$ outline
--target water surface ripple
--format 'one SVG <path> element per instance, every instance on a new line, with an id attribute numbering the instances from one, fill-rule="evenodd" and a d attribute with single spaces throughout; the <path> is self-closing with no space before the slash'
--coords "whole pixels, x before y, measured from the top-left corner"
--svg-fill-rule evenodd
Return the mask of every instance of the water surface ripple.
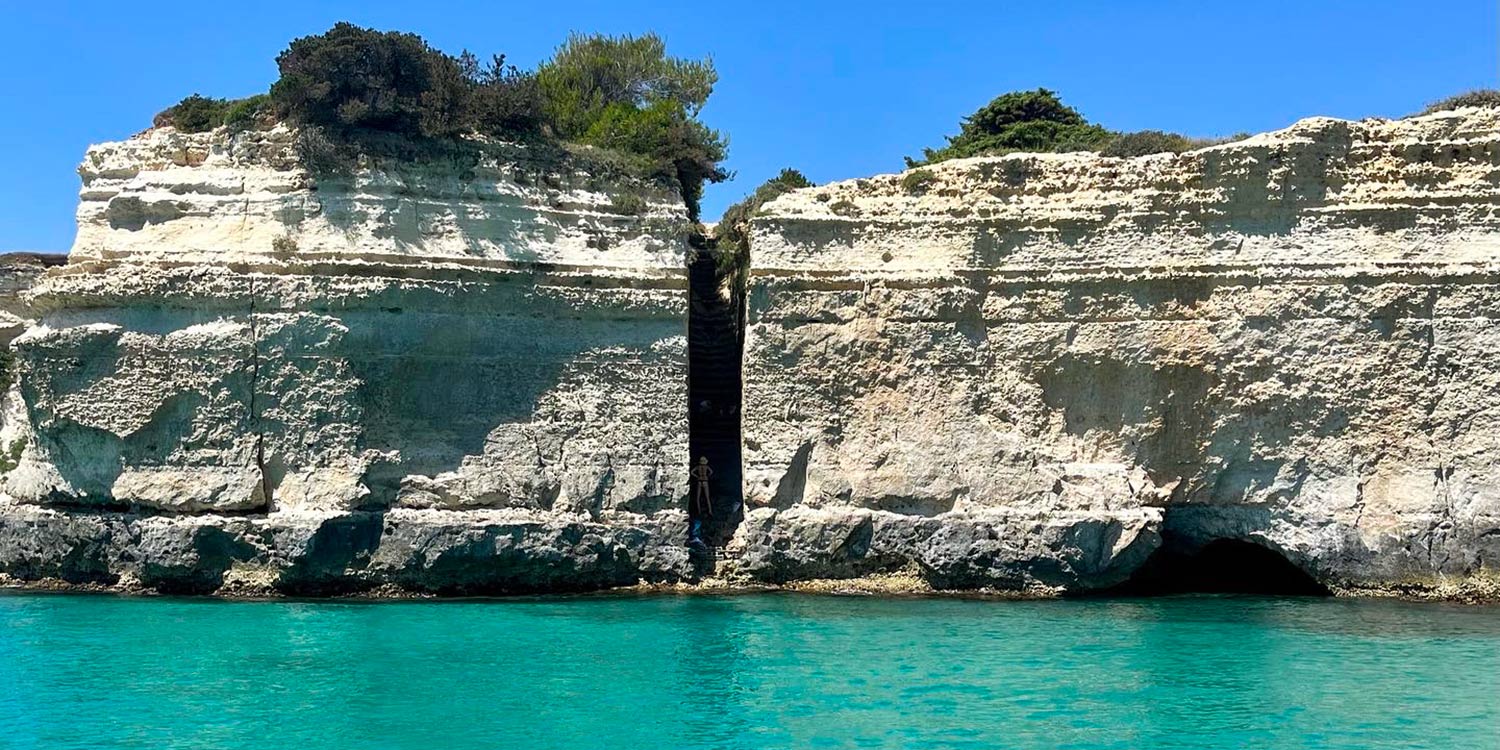
<path id="1" fill-rule="evenodd" d="M 955 748 L 1500 748 L 1500 609 L 1372 600 L 1228 597 L 1022 602 L 937 599 L 844 598 L 797 595 L 598 597 L 419 603 L 251 602 L 14 594 L 0 596 L 0 748 L 570 748 L 950 747 Z"/>

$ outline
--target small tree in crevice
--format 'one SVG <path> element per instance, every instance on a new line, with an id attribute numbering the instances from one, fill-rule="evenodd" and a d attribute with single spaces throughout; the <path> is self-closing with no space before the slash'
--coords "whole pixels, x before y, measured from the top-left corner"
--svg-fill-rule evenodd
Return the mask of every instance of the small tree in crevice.
<path id="1" fill-rule="evenodd" d="M 744 199 L 726 209 L 715 228 L 716 244 L 721 271 L 747 268 L 749 260 L 749 222 L 765 204 L 790 191 L 815 186 L 799 170 L 785 167 L 779 174 L 763 183 Z"/>

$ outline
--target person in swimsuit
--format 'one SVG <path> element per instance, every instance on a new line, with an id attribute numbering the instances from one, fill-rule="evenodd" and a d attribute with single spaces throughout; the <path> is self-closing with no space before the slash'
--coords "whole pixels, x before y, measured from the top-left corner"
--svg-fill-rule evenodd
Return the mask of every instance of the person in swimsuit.
<path id="1" fill-rule="evenodd" d="M 706 457 L 700 457 L 697 464 L 693 466 L 690 472 L 694 487 L 689 510 L 690 521 L 688 539 L 688 545 L 696 547 L 705 546 L 702 537 L 703 518 L 712 517 L 712 506 L 709 485 L 713 472 Z"/>

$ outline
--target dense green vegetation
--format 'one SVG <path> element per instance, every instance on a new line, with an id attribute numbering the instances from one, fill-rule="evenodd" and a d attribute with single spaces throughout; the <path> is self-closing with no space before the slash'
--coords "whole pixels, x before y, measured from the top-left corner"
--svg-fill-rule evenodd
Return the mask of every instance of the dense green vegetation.
<path id="1" fill-rule="evenodd" d="M 1456 109 L 1462 107 L 1500 107 L 1500 90 L 1490 89 L 1478 89 L 1456 95 L 1434 102 L 1426 107 L 1421 114 L 1430 114 L 1436 112 Z"/>
<path id="2" fill-rule="evenodd" d="M 458 59 L 434 50 L 415 34 L 376 31 L 341 22 L 324 34 L 296 39 L 276 58 L 280 76 L 271 88 L 272 100 L 279 112 L 298 123 L 326 128 L 329 133 L 346 137 L 362 129 L 415 137 L 446 138 L 474 129 L 468 110 L 468 84 Z"/>
<path id="3" fill-rule="evenodd" d="M 929 169 L 914 169 L 906 173 L 902 178 L 901 183 L 904 190 L 909 193 L 916 194 L 924 193 L 932 183 L 936 181 L 936 175 Z"/>
<path id="4" fill-rule="evenodd" d="M 238 99 L 216 99 L 193 94 L 156 115 L 153 121 L 153 127 L 171 126 L 187 132 L 203 132 L 222 126 L 240 129 L 259 126 L 266 123 L 264 118 L 270 114 L 269 95 L 264 94 Z"/>
<path id="5" fill-rule="evenodd" d="M 1005 93 L 962 120 L 959 134 L 947 138 L 947 145 L 937 149 L 925 149 L 922 159 L 905 159 L 909 168 L 951 159 L 1019 152 L 1053 152 L 1090 151 L 1113 157 L 1129 157 L 1168 152 L 1177 153 L 1250 137 L 1243 133 L 1220 139 L 1203 139 L 1157 130 L 1117 132 L 1088 121 L 1080 112 L 1062 102 L 1055 92 L 1041 88 L 1035 90 Z M 1423 110 L 1422 114 L 1465 107 L 1500 107 L 1500 90 L 1481 89 L 1467 92 L 1435 102 Z M 917 191 L 920 185 L 906 185 L 909 192 Z"/>
<path id="6" fill-rule="evenodd" d="M 358 153 L 411 156 L 448 153 L 465 135 L 477 133 L 509 139 L 594 145 L 619 155 L 618 162 L 638 175 L 673 180 L 679 187 L 695 220 L 704 182 L 720 182 L 729 176 L 719 165 L 727 156 L 727 139 L 697 119 L 718 78 L 711 62 L 671 58 L 659 36 L 572 35 L 537 71 L 523 71 L 496 54 L 484 65 L 468 50 L 456 57 L 436 50 L 415 34 L 377 31 L 341 22 L 322 34 L 295 39 L 276 59 L 280 75 L 268 94 L 240 100 L 215 99 L 194 94 L 159 114 L 154 123 L 196 133 L 221 126 L 250 127 L 285 119 L 304 128 L 302 151 L 311 166 L 330 170 L 349 165 Z"/>
<path id="7" fill-rule="evenodd" d="M 1164 152 L 1179 152 L 1214 144 L 1222 141 L 1195 139 L 1178 134 L 1151 130 L 1127 133 L 1115 132 L 1089 121 L 1077 110 L 1063 103 L 1056 93 L 1044 88 L 1031 91 L 1011 92 L 1000 96 L 962 121 L 959 134 L 948 138 L 948 144 L 938 149 L 924 149 L 923 159 L 906 158 L 908 167 L 935 163 L 949 159 L 1020 152 L 1053 152 L 1092 151 L 1111 156 L 1134 156 Z"/>
<path id="8" fill-rule="evenodd" d="M 571 36 L 536 73 L 547 119 L 563 138 L 636 156 L 644 169 L 677 179 L 694 219 L 704 183 L 724 181 L 729 175 L 717 165 L 727 157 L 727 139 L 697 119 L 718 78 L 711 62 L 683 60 L 666 56 L 663 40 L 651 34 L 640 37 Z"/>
<path id="9" fill-rule="evenodd" d="M 1088 123 L 1078 111 L 1063 104 L 1054 92 L 1040 88 L 1034 91 L 1014 92 L 1001 95 L 962 121 L 959 134 L 948 138 L 947 146 L 937 149 L 925 149 L 922 162 L 907 159 L 910 164 L 939 162 L 948 159 L 1020 151 L 1096 150 L 1110 135 L 1104 128 Z"/>

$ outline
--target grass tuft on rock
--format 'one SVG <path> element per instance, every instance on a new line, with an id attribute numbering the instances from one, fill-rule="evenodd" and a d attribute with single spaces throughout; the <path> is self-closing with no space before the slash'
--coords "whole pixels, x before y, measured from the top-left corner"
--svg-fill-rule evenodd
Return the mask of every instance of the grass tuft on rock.
<path id="1" fill-rule="evenodd" d="M 1468 107 L 1500 107 L 1500 90 L 1492 89 L 1476 89 L 1449 97 L 1429 104 L 1420 114 L 1431 114 L 1436 112 L 1447 111 Z"/>

